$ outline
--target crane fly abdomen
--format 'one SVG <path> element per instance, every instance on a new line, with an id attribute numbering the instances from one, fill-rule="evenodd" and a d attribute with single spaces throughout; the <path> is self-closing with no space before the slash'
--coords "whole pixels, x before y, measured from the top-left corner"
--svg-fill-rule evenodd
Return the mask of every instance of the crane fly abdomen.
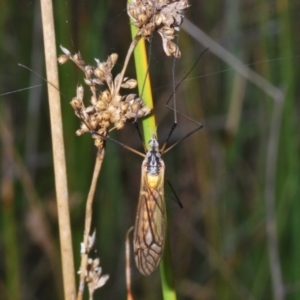
<path id="1" fill-rule="evenodd" d="M 166 216 L 165 212 L 164 191 L 164 176 L 165 166 L 163 161 L 161 160 L 159 151 L 151 148 L 148 152 L 143 162 L 142 167 L 141 185 L 137 212 L 134 232 L 133 245 L 136 265 L 139 271 L 144 275 L 150 275 L 157 267 L 160 261 L 163 252 L 165 240 Z"/>

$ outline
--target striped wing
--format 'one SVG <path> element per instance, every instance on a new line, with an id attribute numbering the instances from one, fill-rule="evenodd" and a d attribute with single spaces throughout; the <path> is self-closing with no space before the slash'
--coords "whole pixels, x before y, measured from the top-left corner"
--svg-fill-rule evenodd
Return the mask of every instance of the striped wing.
<path id="1" fill-rule="evenodd" d="M 165 167 L 163 161 L 161 161 L 161 167 L 158 175 L 152 176 L 146 173 L 145 163 L 143 163 L 142 168 L 141 187 L 134 231 L 133 245 L 136 265 L 139 271 L 144 275 L 150 275 L 157 267 L 160 261 L 163 251 L 165 239 L 166 216 L 165 213 L 164 190 L 164 175 Z"/>

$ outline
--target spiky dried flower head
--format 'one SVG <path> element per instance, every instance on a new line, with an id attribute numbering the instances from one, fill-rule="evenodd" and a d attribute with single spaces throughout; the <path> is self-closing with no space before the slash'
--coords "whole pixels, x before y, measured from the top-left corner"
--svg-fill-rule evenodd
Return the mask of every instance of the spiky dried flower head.
<path id="1" fill-rule="evenodd" d="M 86 280 L 88 287 L 90 296 L 91 295 L 93 295 L 96 289 L 100 288 L 105 285 L 105 284 L 109 278 L 109 275 L 102 275 L 102 269 L 100 266 L 100 259 L 98 258 L 94 258 L 96 259 L 89 258 L 88 261 L 86 276 Z"/>
<path id="2" fill-rule="evenodd" d="M 109 278 L 109 275 L 102 275 L 102 269 L 100 265 L 100 258 L 98 257 L 94 258 L 88 257 L 86 266 L 84 279 L 88 286 L 89 290 L 90 297 L 94 294 L 95 290 L 101 287 L 106 283 Z M 82 242 L 81 244 L 81 255 L 86 254 L 89 256 L 92 248 L 95 246 L 96 232 L 95 230 L 94 233 L 88 237 L 88 244 L 86 248 Z M 79 270 L 77 274 L 81 274 L 81 270 Z"/>
<path id="3" fill-rule="evenodd" d="M 172 41 L 175 36 L 175 31 L 179 31 L 181 25 L 183 21 L 183 12 L 188 6 L 189 8 L 188 0 L 132 0 L 132 3 L 127 5 L 127 14 L 134 20 L 133 24 L 139 28 L 138 34 L 144 38 L 149 39 L 153 32 L 156 31 L 162 36 L 163 48 L 167 56 L 172 55 L 178 59 L 181 55 L 180 51 L 177 45 Z"/>
<path id="4" fill-rule="evenodd" d="M 135 79 L 125 78 L 122 79 L 120 73 L 114 78 L 112 74 L 112 70 L 116 63 L 118 58 L 118 54 L 111 54 L 104 63 L 95 58 L 96 63 L 96 67 L 88 65 L 86 65 L 79 53 L 72 55 L 69 50 L 61 47 L 64 54 L 57 59 L 61 63 L 71 60 L 84 72 L 85 76 L 84 81 L 89 86 L 92 93 L 90 103 L 92 104 L 86 107 L 84 104 L 84 90 L 82 86 L 77 86 L 76 96 L 72 99 L 71 104 L 75 112 L 76 116 L 80 118 L 82 122 L 80 129 L 76 131 L 76 135 L 81 135 L 86 132 L 91 132 L 97 148 L 103 147 L 104 139 L 108 134 L 108 132 L 114 129 L 118 130 L 123 128 L 126 121 L 136 118 L 140 118 L 149 114 L 151 109 L 145 105 L 142 99 L 135 94 L 120 95 L 118 86 L 124 89 L 132 89 L 136 87 L 137 83 Z"/>

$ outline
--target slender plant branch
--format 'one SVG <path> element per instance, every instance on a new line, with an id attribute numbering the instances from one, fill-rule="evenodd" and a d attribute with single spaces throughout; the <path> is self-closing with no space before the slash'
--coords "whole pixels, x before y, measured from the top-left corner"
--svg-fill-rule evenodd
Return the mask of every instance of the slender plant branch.
<path id="1" fill-rule="evenodd" d="M 83 299 L 83 295 L 85 284 L 86 270 L 88 258 L 88 241 L 89 235 L 91 230 L 92 214 L 93 203 L 96 187 L 101 169 L 105 153 L 105 148 L 100 148 L 97 153 L 94 169 L 93 175 L 89 192 L 86 203 L 85 224 L 84 228 L 83 241 L 84 246 L 87 251 L 83 252 L 81 257 L 80 276 L 80 280 L 77 298 L 77 300 Z"/>
<path id="2" fill-rule="evenodd" d="M 133 52 L 136 47 L 136 46 L 141 38 L 140 36 L 136 34 L 131 43 L 126 56 L 122 70 L 120 74 L 120 76 L 118 84 L 116 87 L 115 91 L 115 95 L 118 95 L 121 85 L 122 84 L 125 73 L 128 66 L 129 61 Z"/>
<path id="3" fill-rule="evenodd" d="M 48 84 L 48 97 L 50 114 L 51 130 L 53 153 L 55 180 L 57 202 L 61 251 L 62 261 L 62 265 L 64 288 L 64 299 L 69 300 L 74 299 L 76 294 L 74 262 L 73 255 L 71 231 L 68 198 L 67 177 L 63 136 L 60 97 L 59 91 L 52 86 Z M 43 27 L 45 53 L 47 80 L 52 83 L 58 88 L 59 86 L 57 64 L 56 44 L 52 0 L 41 0 L 42 21 Z"/>
<path id="4" fill-rule="evenodd" d="M 268 81 L 263 77 L 254 71 L 250 68 L 246 66 L 238 59 L 232 54 L 219 44 L 217 43 L 202 31 L 199 27 L 195 26 L 192 22 L 185 18 L 185 22 L 182 24 L 182 28 L 192 36 L 193 38 L 206 47 L 213 53 L 229 65 L 235 70 L 270 96 L 277 102 L 283 101 L 284 96 L 282 91 Z"/>
<path id="5" fill-rule="evenodd" d="M 273 299 L 280 300 L 285 299 L 284 294 L 284 288 L 280 261 L 279 248 L 276 220 L 275 190 L 276 188 L 276 165 L 278 152 L 279 140 L 282 116 L 283 106 L 284 102 L 274 102 L 272 118 L 270 125 L 270 131 L 268 143 L 266 165 L 265 199 L 266 213 L 266 222 L 267 244 L 268 248 L 273 292 Z"/>
<path id="6" fill-rule="evenodd" d="M 131 287 L 131 276 L 130 257 L 130 234 L 134 228 L 133 226 L 131 227 L 130 227 L 126 234 L 125 249 L 126 249 L 125 252 L 126 270 L 126 280 L 127 296 L 127 300 L 134 300 Z"/>

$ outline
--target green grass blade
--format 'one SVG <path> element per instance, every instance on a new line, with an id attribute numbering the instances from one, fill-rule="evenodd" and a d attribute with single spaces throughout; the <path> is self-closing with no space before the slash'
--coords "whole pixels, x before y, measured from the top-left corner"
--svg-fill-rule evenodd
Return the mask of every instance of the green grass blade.
<path id="1" fill-rule="evenodd" d="M 148 72 L 148 63 L 146 49 L 145 44 L 145 40 L 141 39 L 137 45 L 134 51 L 135 65 L 137 75 L 138 87 L 139 93 L 147 106 L 153 109 L 153 103 L 151 87 L 150 80 Z M 173 282 L 173 277 L 171 259 L 171 251 L 169 243 L 168 234 L 168 230 L 166 233 L 166 240 L 165 247 L 162 260 L 160 264 L 161 284 L 162 282 L 163 299 L 171 300 L 176 299 L 176 294 Z M 156 133 L 156 126 L 155 117 L 153 113 L 151 115 L 143 119 L 142 124 L 143 129 L 144 139 L 146 143 L 150 140 L 153 133 Z M 131 30 L 132 38 L 134 38 L 138 31 L 135 26 L 131 26 Z"/>

